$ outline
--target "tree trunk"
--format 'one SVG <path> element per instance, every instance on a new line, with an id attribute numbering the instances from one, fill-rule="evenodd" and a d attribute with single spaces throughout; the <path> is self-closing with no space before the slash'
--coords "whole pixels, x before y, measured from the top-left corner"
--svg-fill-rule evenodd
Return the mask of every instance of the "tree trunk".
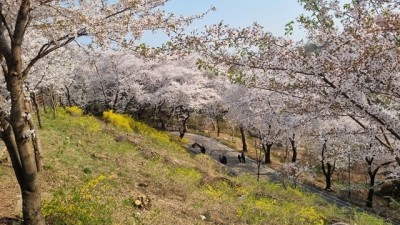
<path id="1" fill-rule="evenodd" d="M 259 159 L 257 159 L 257 181 L 261 180 L 260 179 L 260 172 L 261 162 L 261 158 Z"/>
<path id="2" fill-rule="evenodd" d="M 220 128 L 220 124 L 219 120 L 220 122 L 219 117 L 216 117 L 216 125 L 217 137 L 221 136 L 220 135 L 220 130 L 221 132 Z"/>
<path id="3" fill-rule="evenodd" d="M 31 98 L 33 102 L 34 108 L 35 106 L 35 111 L 37 118 L 39 126 L 39 128 L 42 128 L 42 124 L 40 112 L 39 107 L 37 100 L 37 97 L 35 93 L 33 92 L 30 93 L 31 97 Z"/>
<path id="4" fill-rule="evenodd" d="M 335 166 L 336 162 L 335 160 L 333 166 L 328 161 L 326 164 L 327 166 L 325 167 L 325 162 L 326 158 L 325 157 L 325 153 L 327 150 L 327 140 L 325 140 L 323 145 L 321 154 L 322 160 L 321 158 L 322 170 L 325 177 L 326 183 L 326 185 L 325 190 L 330 191 L 331 191 L 331 178 L 335 170 Z"/>
<path id="5" fill-rule="evenodd" d="M 375 188 L 375 180 L 376 174 L 377 174 L 380 167 L 377 167 L 373 172 L 372 170 L 370 166 L 369 166 L 368 170 L 369 180 L 370 178 L 369 185 L 367 200 L 367 204 L 366 202 L 365 206 L 370 207 L 372 207 L 372 201 L 374 196 Z"/>
<path id="6" fill-rule="evenodd" d="M 366 205 L 368 207 L 372 207 L 373 205 L 374 188 L 375 182 L 375 177 L 376 173 L 372 172 L 371 174 L 369 171 L 370 181 L 370 186 L 368 192 L 367 200 Z"/>
<path id="7" fill-rule="evenodd" d="M 63 100 L 61 95 L 59 95 L 59 101 L 58 101 L 60 106 L 64 109 L 66 108 L 66 106 Z"/>
<path id="8" fill-rule="evenodd" d="M 45 103 L 46 98 L 45 100 L 45 95 L 44 91 L 42 91 L 41 96 L 43 107 L 44 113 L 47 114 L 46 101 Z"/>
<path id="9" fill-rule="evenodd" d="M 247 150 L 246 138 L 244 129 L 241 125 L 240 128 L 240 130 L 242 143 L 242 147 L 244 152 L 247 152 L 248 148 Z"/>
<path id="10" fill-rule="evenodd" d="M 264 144 L 262 145 L 265 155 L 265 164 L 271 164 L 271 150 L 273 143 L 269 142 L 270 143 Z"/>
<path id="11" fill-rule="evenodd" d="M 53 118 L 56 118 L 56 113 L 57 115 L 56 108 L 56 102 L 54 94 L 52 89 L 48 89 L 50 90 L 48 91 L 51 102 L 51 104 L 53 112 Z"/>
<path id="12" fill-rule="evenodd" d="M 22 207 L 24 222 L 25 225 L 44 225 L 45 221 L 41 211 L 41 195 L 39 179 L 39 172 L 41 164 L 39 161 L 41 158 L 40 151 L 36 151 L 32 147 L 30 139 L 34 135 L 36 139 L 38 139 L 36 131 L 32 128 L 28 128 L 28 122 L 32 122 L 29 114 L 26 113 L 23 90 L 23 81 L 21 73 L 19 73 L 17 68 L 11 68 L 7 78 L 7 87 L 10 93 L 11 99 L 11 105 L 10 124 L 14 135 L 1 135 L 6 144 L 12 158 L 13 167 L 19 183 L 23 202 Z M 26 131 L 34 131 L 35 134 L 31 134 Z M 2 123 L 3 129 L 6 124 Z"/>
<path id="13" fill-rule="evenodd" d="M 295 163 L 297 159 L 297 147 L 295 141 L 295 134 L 293 134 L 293 138 L 289 138 L 291 144 L 292 150 L 292 158 L 291 162 Z"/>
<path id="14" fill-rule="evenodd" d="M 124 108 L 124 112 L 125 114 L 128 113 L 128 110 L 131 105 L 134 100 L 135 102 L 135 97 L 133 97 L 129 99 Z"/>
<path id="15" fill-rule="evenodd" d="M 326 183 L 326 185 L 325 190 L 330 191 L 331 191 L 331 179 L 333 172 L 333 168 L 330 163 L 327 163 L 327 171 L 325 170 L 324 161 L 323 163 L 323 172 L 325 177 Z"/>
<path id="16" fill-rule="evenodd" d="M 190 113 L 188 112 L 187 111 L 187 115 L 182 122 L 182 129 L 179 131 L 180 133 L 179 137 L 182 139 L 187 130 L 186 125 L 187 122 L 190 117 Z"/>
<path id="17" fill-rule="evenodd" d="M 113 111 L 117 111 L 117 106 L 119 98 L 119 91 L 118 89 L 113 102 L 112 109 Z"/>
<path id="18" fill-rule="evenodd" d="M 373 199 L 375 182 L 375 178 L 378 171 L 382 165 L 378 166 L 374 169 L 376 170 L 372 170 L 372 166 L 374 159 L 374 157 L 370 157 L 366 156 L 365 159 L 368 165 L 368 174 L 370 178 L 369 190 L 368 193 L 366 205 L 368 207 L 372 207 L 373 205 Z"/>
<path id="19" fill-rule="evenodd" d="M 68 106 L 70 106 L 71 108 L 72 104 L 71 98 L 70 91 L 67 85 L 65 85 L 66 93 L 65 93 L 67 98 L 67 102 Z"/>

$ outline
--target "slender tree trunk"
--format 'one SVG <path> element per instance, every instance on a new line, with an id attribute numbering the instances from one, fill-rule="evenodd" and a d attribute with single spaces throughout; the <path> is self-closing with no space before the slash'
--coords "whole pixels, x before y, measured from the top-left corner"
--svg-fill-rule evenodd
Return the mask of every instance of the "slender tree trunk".
<path id="1" fill-rule="evenodd" d="M 327 150 L 327 140 L 325 140 L 322 148 L 321 157 L 322 170 L 325 177 L 326 183 L 326 185 L 325 190 L 330 191 L 331 191 L 331 179 L 333 174 L 335 170 L 335 166 L 336 160 L 332 166 L 329 162 L 326 163 L 326 162 L 325 153 Z M 325 163 L 326 165 L 325 167 Z"/>
<path id="2" fill-rule="evenodd" d="M 182 139 L 184 136 L 187 130 L 186 125 L 187 122 L 190 117 L 190 113 L 188 111 L 187 114 L 183 121 L 182 122 L 182 130 L 181 128 L 179 137 Z"/>
<path id="3" fill-rule="evenodd" d="M 295 141 L 295 134 L 293 134 L 293 138 L 289 138 L 291 144 L 292 150 L 292 158 L 291 162 L 294 162 L 292 163 L 296 162 L 297 158 L 297 147 Z"/>
<path id="4" fill-rule="evenodd" d="M 124 113 L 127 113 L 129 108 L 134 100 L 135 100 L 135 97 L 133 97 L 129 99 L 124 108 Z"/>
<path id="5" fill-rule="evenodd" d="M 56 108 L 56 102 L 53 90 L 52 89 L 48 89 L 50 90 L 48 91 L 51 103 L 52 111 L 53 109 L 53 118 L 56 118 L 56 113 L 57 115 Z"/>
<path id="6" fill-rule="evenodd" d="M 256 153 L 256 157 L 257 169 L 257 181 L 259 181 L 260 175 L 260 168 L 262 159 L 261 152 L 261 148 L 259 151 L 258 149 L 256 140 L 254 140 L 254 144 Z"/>
<path id="7" fill-rule="evenodd" d="M 67 85 L 65 85 L 66 91 L 67 102 L 68 106 L 72 106 L 72 103 L 71 98 L 70 91 Z"/>
<path id="8" fill-rule="evenodd" d="M 373 205 L 374 188 L 375 184 L 375 178 L 380 166 L 379 166 L 374 170 L 372 170 L 372 165 L 374 158 L 375 157 L 370 157 L 366 156 L 365 159 L 368 165 L 368 174 L 370 178 L 369 188 L 367 198 L 366 206 L 368 207 L 372 207 Z"/>
<path id="9" fill-rule="evenodd" d="M 61 95 L 59 95 L 59 101 L 58 101 L 60 106 L 64 109 L 66 108 L 66 105 L 65 105 Z"/>
<path id="10" fill-rule="evenodd" d="M 220 125 L 220 121 L 219 117 L 216 117 L 216 125 L 217 137 L 221 136 L 220 135 L 220 130 L 221 132 Z"/>
<path id="11" fill-rule="evenodd" d="M 286 138 L 285 149 L 284 163 L 285 162 L 287 162 L 287 159 L 289 154 L 288 147 L 288 142 Z"/>
<path id="12" fill-rule="evenodd" d="M 240 125 L 240 129 L 242 144 L 242 148 L 244 149 L 241 149 L 245 152 L 246 152 L 248 151 L 247 146 L 245 132 L 243 127 L 241 126 Z"/>
<path id="13" fill-rule="evenodd" d="M 377 168 L 374 172 L 370 171 L 372 172 L 369 171 L 370 181 L 368 193 L 367 198 L 366 206 L 368 207 L 372 207 L 373 205 L 374 188 L 375 182 L 375 177 L 377 170 Z"/>
<path id="14" fill-rule="evenodd" d="M 119 90 L 117 90 L 117 92 L 115 96 L 112 108 L 113 111 L 116 111 L 117 110 L 117 106 L 119 98 Z"/>
<path id="15" fill-rule="evenodd" d="M 35 109 L 35 113 L 38 121 L 39 128 L 42 128 L 42 123 L 39 107 L 37 100 L 37 96 L 36 96 L 35 92 L 32 92 L 30 93 L 33 104 Z"/>
<path id="16" fill-rule="evenodd" d="M 43 106 L 44 113 L 47 114 L 47 110 L 45 98 L 45 93 L 43 90 L 40 96 L 41 96 L 41 98 Z"/>

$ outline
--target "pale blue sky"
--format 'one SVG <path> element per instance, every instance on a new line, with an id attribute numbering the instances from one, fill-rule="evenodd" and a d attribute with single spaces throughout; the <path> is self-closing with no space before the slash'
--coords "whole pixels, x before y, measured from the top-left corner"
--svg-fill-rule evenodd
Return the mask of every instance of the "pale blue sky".
<path id="1" fill-rule="evenodd" d="M 189 28 L 192 29 L 195 27 L 201 28 L 208 24 L 214 24 L 219 23 L 222 19 L 225 23 L 235 27 L 243 27 L 251 25 L 255 21 L 264 26 L 266 30 L 271 32 L 275 35 L 282 36 L 285 32 L 285 24 L 293 20 L 302 13 L 305 12 L 297 0 L 171 0 L 165 7 L 166 11 L 174 12 L 179 15 L 191 15 L 204 12 L 212 6 L 216 7 L 217 11 L 211 12 L 202 20 L 196 22 Z M 158 34 L 154 35 L 148 32 L 143 36 L 143 41 L 152 46 L 156 46 L 166 41 L 166 40 L 163 36 Z M 304 30 L 296 28 L 291 38 L 298 41 L 305 38 Z"/>

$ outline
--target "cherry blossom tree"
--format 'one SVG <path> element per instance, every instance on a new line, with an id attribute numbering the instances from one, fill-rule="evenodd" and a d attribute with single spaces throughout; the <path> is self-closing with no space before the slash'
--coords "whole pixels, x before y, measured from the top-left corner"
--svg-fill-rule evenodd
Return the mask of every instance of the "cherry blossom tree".
<path id="1" fill-rule="evenodd" d="M 154 92 L 151 99 L 153 100 L 152 105 L 158 104 L 160 102 L 164 103 L 164 107 L 172 108 L 172 112 L 181 124 L 179 129 L 180 131 L 180 136 L 183 137 L 186 131 L 186 124 L 190 116 L 194 113 L 199 113 L 215 102 L 220 102 L 220 96 L 217 87 L 222 81 L 212 77 L 213 75 L 198 70 L 195 65 L 193 59 L 186 59 L 188 60 L 179 61 L 175 63 L 168 63 L 153 69 L 153 73 L 164 78 L 164 84 Z M 187 65 L 193 65 L 191 67 Z"/>
<path id="2" fill-rule="evenodd" d="M 307 31 L 309 44 L 302 42 L 296 43 L 286 37 L 276 37 L 265 31 L 263 27 L 256 23 L 251 26 L 243 28 L 232 28 L 222 23 L 206 27 L 205 32 L 194 35 L 179 36 L 176 41 L 186 47 L 182 51 L 192 48 L 206 55 L 198 64 L 213 71 L 230 76 L 229 70 L 232 66 L 239 67 L 242 72 L 239 77 L 245 81 L 252 82 L 254 87 L 270 90 L 284 95 L 291 96 L 292 100 L 300 102 L 299 114 L 314 112 L 324 116 L 348 116 L 368 132 L 369 127 L 379 125 L 381 132 L 376 132 L 374 138 L 387 149 L 387 153 L 397 160 L 400 165 L 399 150 L 400 132 L 398 114 L 399 58 L 399 49 L 398 45 L 399 29 L 398 17 L 399 3 L 394 0 L 383 1 L 371 0 L 363 0 L 342 4 L 336 0 L 321 1 L 309 0 L 300 0 L 305 10 L 309 11 L 310 15 L 300 15 L 297 20 Z M 197 43 L 208 43 L 201 45 Z M 287 29 L 291 29 L 290 24 Z"/>
<path id="3" fill-rule="evenodd" d="M 267 164 L 271 163 L 271 148 L 274 143 L 280 139 L 283 132 L 280 126 L 281 120 L 279 113 L 279 107 L 274 100 L 277 100 L 270 92 L 265 90 L 248 88 L 237 86 L 235 88 L 231 88 L 231 91 L 226 94 L 225 99 L 229 107 L 228 118 L 233 121 L 234 121 L 250 132 L 253 136 L 257 136 L 261 141 L 262 150 L 264 150 L 265 162 Z"/>

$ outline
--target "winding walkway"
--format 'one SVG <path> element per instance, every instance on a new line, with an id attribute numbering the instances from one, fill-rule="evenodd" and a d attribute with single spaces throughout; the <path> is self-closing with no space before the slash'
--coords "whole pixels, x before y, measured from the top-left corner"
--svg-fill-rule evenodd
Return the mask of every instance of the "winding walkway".
<path id="1" fill-rule="evenodd" d="M 246 164 L 239 163 L 238 156 L 239 153 L 235 150 L 211 138 L 195 134 L 190 133 L 186 133 L 184 137 L 189 140 L 189 144 L 186 146 L 188 150 L 192 151 L 194 153 L 201 153 L 199 147 L 192 148 L 192 144 L 195 142 L 205 147 L 206 149 L 206 154 L 210 155 L 214 159 L 218 161 L 219 159 L 219 155 L 225 155 L 227 158 L 227 163 L 226 165 L 232 175 L 238 175 L 241 173 L 247 173 L 257 175 L 257 165 L 256 161 L 246 157 Z M 368 212 L 362 208 L 357 207 L 348 202 L 342 200 L 332 195 L 325 191 L 306 184 L 299 184 L 297 185 L 305 191 L 317 194 L 323 198 L 328 202 L 337 205 L 341 207 L 353 207 L 360 211 Z M 266 175 L 268 176 L 260 176 L 265 178 L 269 177 L 271 181 L 276 180 L 276 171 L 264 165 L 262 165 L 260 169 L 260 174 Z M 388 221 L 395 225 L 400 225 L 399 221 Z M 174 135 L 179 135 L 179 133 L 173 132 Z"/>

